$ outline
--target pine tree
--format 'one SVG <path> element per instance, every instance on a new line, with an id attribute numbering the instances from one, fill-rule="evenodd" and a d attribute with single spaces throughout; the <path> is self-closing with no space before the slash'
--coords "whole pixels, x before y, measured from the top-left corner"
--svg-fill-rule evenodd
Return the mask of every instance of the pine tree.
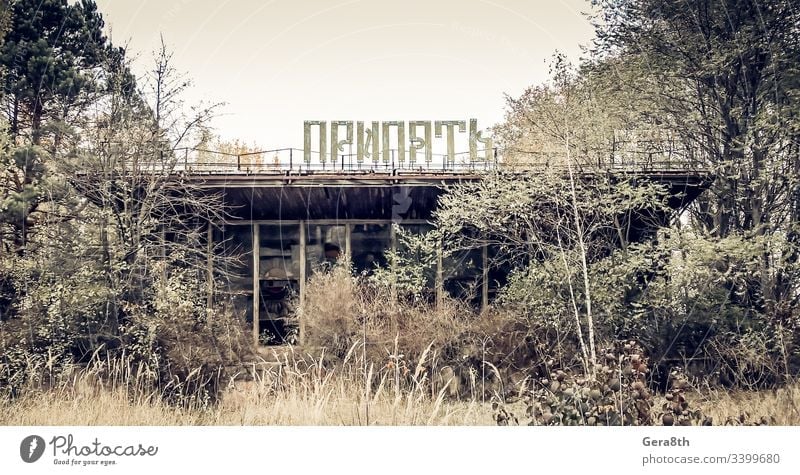
<path id="1" fill-rule="evenodd" d="M 26 138 L 36 144 L 40 143 L 48 123 L 64 120 L 82 96 L 94 90 L 96 72 L 101 65 L 107 50 L 107 41 L 102 30 L 104 23 L 93 0 L 84 0 L 71 6 L 67 0 L 18 0 L 10 4 L 10 28 L 0 49 L 0 62 L 5 69 L 2 85 L 2 105 L 10 126 L 10 133 L 13 139 Z"/>
<path id="2" fill-rule="evenodd" d="M 33 217 L 48 195 L 48 181 L 52 175 L 47 165 L 57 153 L 59 145 L 82 106 L 90 104 L 99 88 L 102 69 L 110 53 L 123 54 L 111 48 L 103 33 L 103 20 L 93 0 L 82 0 L 76 3 L 65 0 L 1 0 L 0 31 L 6 30 L 0 45 L 0 105 L 7 121 L 7 132 L 10 139 L 0 154 L 0 228 L 4 244 L 13 243 L 15 251 L 22 253 L 26 247 L 30 231 L 37 223 Z"/>

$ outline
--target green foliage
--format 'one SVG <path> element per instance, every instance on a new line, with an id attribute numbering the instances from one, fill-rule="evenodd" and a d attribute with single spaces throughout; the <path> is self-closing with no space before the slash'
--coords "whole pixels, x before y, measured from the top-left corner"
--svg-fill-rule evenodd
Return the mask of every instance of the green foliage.
<path id="1" fill-rule="evenodd" d="M 156 388 L 169 402 L 206 404 L 216 398 L 225 367 L 252 356 L 250 343 L 237 318 L 219 308 L 208 308 L 208 274 L 204 224 L 225 211 L 216 200 L 168 177 L 176 159 L 172 150 L 203 127 L 211 111 L 206 107 L 190 117 L 184 116 L 179 94 L 186 84 L 175 86 L 174 74 L 163 49 L 152 85 L 159 95 L 140 95 L 123 50 L 110 48 L 101 33 L 102 21 L 92 0 L 73 4 L 57 0 L 43 2 L 15 1 L 8 35 L 0 59 L 7 69 L 2 100 L 12 114 L 9 127 L 0 129 L 0 245 L 0 329 L 0 387 L 15 394 L 22 386 L 41 384 L 43 373 L 55 377 L 75 365 L 103 359 L 105 365 L 127 368 L 125 377 L 136 378 L 139 388 Z M 156 160 L 165 174 L 142 171 Z M 77 105 L 94 104 L 91 121 Z M 171 231 L 169 239 L 162 232 L 166 227 Z"/>
<path id="2" fill-rule="evenodd" d="M 584 66 L 577 68 L 568 62 L 562 54 L 555 54 L 550 66 L 551 81 L 529 87 L 518 97 L 506 97 L 506 119 L 493 128 L 506 166 L 520 166 L 533 165 L 557 168 L 563 168 L 570 159 L 575 167 L 592 167 L 599 163 L 607 163 L 612 157 L 615 138 L 620 131 L 646 127 L 646 119 L 639 112 L 643 106 L 635 95 L 618 90 L 613 79 L 608 75 L 594 74 Z"/>
<path id="3" fill-rule="evenodd" d="M 9 28 L 10 16 L 10 0 L 0 0 L 0 47 L 3 43 Z"/>
<path id="4" fill-rule="evenodd" d="M 671 366 L 695 366 L 691 372 L 727 383 L 758 386 L 774 384 L 797 372 L 797 309 L 800 302 L 798 254 L 798 119 L 797 103 L 800 68 L 797 34 L 798 10 L 788 1 L 703 0 L 687 9 L 685 2 L 653 0 L 599 0 L 600 14 L 595 20 L 598 35 L 588 60 L 575 69 L 556 55 L 549 82 L 531 87 L 518 98 L 508 98 L 507 119 L 494 130 L 511 165 L 535 163 L 562 170 L 606 162 L 620 155 L 618 138 L 631 136 L 651 145 L 636 151 L 640 155 L 664 152 L 650 138 L 665 139 L 670 151 L 692 168 L 711 171 L 715 183 L 690 208 L 689 228 L 655 236 L 622 236 L 624 209 L 639 210 L 657 227 L 669 224 L 669 214 L 646 188 L 615 182 L 605 194 L 613 197 L 609 203 L 578 188 L 576 204 L 556 176 L 552 197 L 537 183 L 498 183 L 494 193 L 478 185 L 446 204 L 442 222 L 447 232 L 477 228 L 479 239 L 461 239 L 455 247 L 475 247 L 483 238 L 515 257 L 512 274 L 497 303 L 532 320 L 569 328 L 570 314 L 587 316 L 584 324 L 578 319 L 573 331 L 594 328 L 599 339 L 634 338 L 642 342 L 658 364 L 659 380 L 666 380 Z M 579 217 L 575 224 L 568 222 L 572 213 Z M 588 258 L 588 270 L 580 267 L 583 259 Z"/>
<path id="5" fill-rule="evenodd" d="M 665 223 L 667 209 L 663 187 L 644 181 L 624 178 L 596 177 L 572 180 L 562 172 L 544 172 L 535 174 L 506 173 L 486 177 L 482 180 L 453 186 L 440 200 L 435 214 L 437 237 L 441 238 L 445 253 L 476 248 L 486 244 L 498 247 L 502 259 L 508 260 L 516 267 L 531 260 L 562 259 L 570 249 L 578 249 L 581 239 L 587 247 L 586 252 L 589 261 L 606 256 L 615 247 L 633 240 L 628 224 L 635 218 L 653 224 Z M 579 229 L 575 224 L 576 213 L 580 224 Z M 572 195 L 573 187 L 575 191 L 574 201 Z"/>
<path id="6" fill-rule="evenodd" d="M 10 28 L 0 49 L 0 61 L 6 68 L 3 80 L 4 109 L 10 111 L 11 133 L 13 137 L 27 129 L 37 143 L 43 119 L 48 116 L 59 120 L 65 118 L 65 112 L 84 94 L 91 92 L 94 87 L 93 69 L 100 65 L 106 48 L 106 39 L 102 33 L 103 21 L 93 0 L 85 0 L 71 4 L 65 0 L 22 0 L 13 2 L 10 6 Z"/>
<path id="7" fill-rule="evenodd" d="M 648 105 L 638 110 L 643 116 L 678 138 L 687 157 L 696 166 L 712 170 L 715 178 L 710 191 L 699 198 L 692 208 L 693 225 L 714 236 L 744 233 L 753 236 L 775 233 L 797 233 L 794 227 L 800 218 L 798 205 L 798 151 L 800 79 L 800 46 L 796 26 L 800 20 L 800 13 L 793 2 L 785 0 L 754 1 L 748 0 L 700 0 L 688 9 L 685 2 L 674 0 L 596 0 L 602 12 L 596 22 L 598 36 L 594 46 L 592 73 L 616 84 L 615 95 L 633 93 Z M 753 281 L 768 298 L 778 300 L 795 297 L 785 286 L 786 278 L 778 276 L 776 284 L 765 289 L 765 282 Z M 762 262 L 762 272 L 770 274 L 782 265 L 768 256 Z M 797 262 L 797 253 L 787 258 Z"/>
<path id="8" fill-rule="evenodd" d="M 67 233 L 57 247 L 36 242 L 33 250 L 22 255 L 4 253 L 0 259 L 0 276 L 8 293 L 3 307 L 4 318 L 0 325 L 0 387 L 13 393 L 26 386 L 42 384 L 68 370 L 73 364 L 87 361 L 100 348 L 114 347 L 115 337 L 111 327 L 108 303 L 113 294 L 107 287 L 95 265 L 85 258 L 86 249 L 82 247 L 81 239 Z"/>
<path id="9" fill-rule="evenodd" d="M 361 341 L 376 358 L 389 356 L 395 366 L 431 352 L 473 379 L 495 380 L 500 398 L 535 382 L 526 394 L 530 417 L 535 424 L 645 424 L 654 422 L 651 387 L 667 383 L 675 365 L 720 382 L 761 387 L 784 381 L 800 369 L 798 310 L 800 298 L 800 216 L 798 78 L 797 10 L 787 1 L 701 0 L 691 9 L 676 0 L 604 0 L 592 61 L 575 68 L 556 55 L 550 80 L 508 100 L 508 117 L 495 128 L 509 171 L 455 186 L 440 198 L 433 230 L 419 237 L 396 229 L 400 247 L 387 253 L 388 266 L 369 275 L 352 276 L 347 265 L 316 274 L 308 285 L 303 309 L 308 341 L 345 359 Z M 124 49 L 111 47 L 102 34 L 103 21 L 92 0 L 18 0 L 0 9 L 0 104 L 8 117 L 0 133 L 0 386 L 13 392 L 27 384 L 41 384 L 96 356 L 123 361 L 172 402 L 213 402 L 226 366 L 249 356 L 250 340 L 237 317 L 208 305 L 203 225 L 224 218 L 218 199 L 174 178 L 175 148 L 203 138 L 213 107 L 195 109 L 190 117 L 178 98 L 189 82 L 172 71 L 171 56 L 162 44 L 150 77 L 137 79 L 130 71 Z M 585 176 L 578 171 L 615 158 L 617 138 L 637 128 L 657 129 L 679 145 L 680 157 L 714 174 L 713 190 L 699 198 L 688 227 L 644 235 L 630 231 L 668 226 L 674 217 L 661 186 L 621 174 Z M 491 268 L 510 271 L 494 308 L 480 316 L 449 299 L 435 309 L 431 293 L 438 259 L 486 246 L 493 248 Z M 656 418 L 666 424 L 699 423 L 700 415 L 688 408 L 684 386 L 671 386 Z M 539 175 L 516 173 L 513 165 L 546 165 Z M 616 342 L 595 361 L 594 340 Z M 647 357 L 655 363 L 651 374 L 641 369 Z M 592 345 L 590 364 L 585 340 Z"/>
<path id="10" fill-rule="evenodd" d="M 636 426 L 662 424 L 666 426 L 711 425 L 712 419 L 704 416 L 700 410 L 691 407 L 686 397 L 689 384 L 680 371 L 674 371 L 671 375 L 670 387 L 658 411 L 656 399 L 648 387 L 649 362 L 641 346 L 634 341 L 621 340 L 601 351 L 603 361 L 592 374 L 574 374 L 571 369 L 553 371 L 549 376 L 533 379 L 531 388 L 522 394 L 526 409 L 528 425 L 541 425 Z M 495 419 L 498 425 L 519 424 L 520 418 L 500 403 L 494 403 Z"/>
<path id="11" fill-rule="evenodd" d="M 523 394 L 530 425 L 602 425 L 652 425 L 653 398 L 646 385 L 646 375 L 648 371 L 647 359 L 634 341 L 621 341 L 601 352 L 603 361 L 592 374 L 574 374 L 570 369 L 553 371 L 549 376 L 534 379 L 532 389 Z M 495 410 L 502 409 L 496 415 L 497 425 L 506 425 L 512 420 L 518 423 L 517 417 L 496 405 Z"/>
<path id="12" fill-rule="evenodd" d="M 429 301 L 436 267 L 436 241 L 426 234 L 415 234 L 395 225 L 394 229 L 398 245 L 396 249 L 390 249 L 385 254 L 387 262 L 386 266 L 378 268 L 367 278 L 377 286 L 383 288 L 392 288 L 395 296 L 401 301 L 414 305 Z"/>
<path id="13" fill-rule="evenodd" d="M 162 263 L 151 288 L 146 291 L 139 300 L 126 303 L 125 312 L 128 316 L 120 331 L 129 363 L 137 367 L 137 372 L 155 386 L 164 399 L 173 403 L 205 406 L 216 401 L 228 374 L 227 369 L 252 358 L 251 341 L 242 321 L 232 314 L 206 307 L 204 290 L 199 280 L 187 269 L 166 268 Z"/>
<path id="14" fill-rule="evenodd" d="M 26 227 L 32 225 L 29 217 L 41 204 L 45 190 L 45 161 L 49 158 L 49 154 L 42 148 L 36 145 L 16 147 L 8 145 L 0 152 L 0 176 L 3 184 L 0 188 L 0 225 L 9 225 L 17 247 L 25 245 L 27 232 Z"/>
<path id="15" fill-rule="evenodd" d="M 79 141 L 74 132 L 82 126 L 85 107 L 98 101 L 100 91 L 116 76 L 130 74 L 126 68 L 106 68 L 110 63 L 109 58 L 115 58 L 120 63 L 125 51 L 111 48 L 103 34 L 103 21 L 93 0 L 70 2 L 66 0 L 21 1 L 3 2 L 0 32 L 4 33 L 0 46 L 0 103 L 5 114 L 4 123 L 8 128 L 9 140 L 0 151 L 0 226 L 5 244 L 18 253 L 25 252 L 31 235 L 42 221 L 53 215 L 62 215 L 72 204 L 62 196 L 64 191 L 59 183 L 64 181 L 54 166 L 71 145 Z"/>
<path id="16" fill-rule="evenodd" d="M 600 340 L 634 339 L 642 344 L 657 363 L 655 379 L 665 381 L 672 366 L 689 367 L 694 376 L 704 376 L 714 381 L 747 386 L 771 385 L 798 371 L 797 319 L 783 306 L 763 305 L 764 295 L 753 290 L 752 280 L 766 278 L 761 272 L 765 252 L 776 254 L 794 252 L 792 244 L 781 234 L 752 239 L 740 235 L 717 238 L 697 235 L 689 230 L 661 231 L 657 240 L 630 245 L 590 264 L 589 271 L 597 335 Z M 580 269 L 564 263 L 572 260 L 536 260 L 512 274 L 498 301 L 499 305 L 525 316 L 528 321 L 559 327 L 564 331 L 575 331 L 571 321 L 574 306 L 584 312 L 584 289 L 579 280 Z M 775 271 L 776 275 L 797 274 L 793 264 Z"/>
<path id="17" fill-rule="evenodd" d="M 688 390 L 690 386 L 686 377 L 680 369 L 676 368 L 670 374 L 670 387 L 665 395 L 665 399 L 661 406 L 661 412 L 657 415 L 657 419 L 665 426 L 673 426 L 710 425 L 713 421 L 709 418 L 703 417 L 702 412 L 696 409 L 692 409 L 687 398 Z"/>

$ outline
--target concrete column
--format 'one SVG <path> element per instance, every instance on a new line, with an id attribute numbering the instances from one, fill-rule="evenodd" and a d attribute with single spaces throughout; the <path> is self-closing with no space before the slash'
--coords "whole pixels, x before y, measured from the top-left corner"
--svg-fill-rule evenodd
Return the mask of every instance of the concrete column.
<path id="1" fill-rule="evenodd" d="M 299 241 L 300 239 L 299 264 L 299 297 L 300 307 L 302 308 L 304 304 L 306 279 L 306 222 L 301 220 L 300 225 Z M 304 342 L 305 336 L 305 322 L 303 316 L 304 311 L 299 312 L 300 317 L 298 333 L 298 341 L 301 346 Z"/>
<path id="2" fill-rule="evenodd" d="M 352 265 L 352 224 L 345 224 L 345 251 L 344 249 L 345 256 L 348 262 Z"/>
<path id="3" fill-rule="evenodd" d="M 435 284 L 436 298 L 436 304 L 437 308 L 441 308 L 443 304 L 444 291 L 443 286 L 443 259 L 442 244 L 440 241 L 437 246 L 437 259 L 436 280 Z"/>
<path id="4" fill-rule="evenodd" d="M 213 305 L 214 279 L 213 270 L 213 226 L 210 220 L 207 224 L 207 279 L 208 277 L 207 286 L 208 284 L 207 293 L 207 308 L 211 309 Z"/>
<path id="5" fill-rule="evenodd" d="M 489 278 L 488 247 L 485 243 L 482 247 L 482 296 L 481 311 L 484 312 L 488 309 Z"/>
<path id="6" fill-rule="evenodd" d="M 260 324 L 259 320 L 260 316 L 260 226 L 257 224 L 252 224 L 252 233 L 253 283 L 253 337 L 255 345 L 259 344 Z"/>

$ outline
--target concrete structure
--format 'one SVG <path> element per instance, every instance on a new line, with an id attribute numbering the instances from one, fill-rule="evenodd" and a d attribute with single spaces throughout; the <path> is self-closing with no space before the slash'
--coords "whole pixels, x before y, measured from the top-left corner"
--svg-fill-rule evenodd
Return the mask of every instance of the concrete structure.
<path id="1" fill-rule="evenodd" d="M 185 151 L 176 173 L 203 189 L 219 194 L 232 216 L 223 223 L 212 223 L 208 228 L 208 243 L 222 243 L 222 253 L 242 256 L 242 265 L 229 273 L 234 276 L 225 292 L 251 324 L 254 339 L 264 344 L 280 344 L 303 339 L 303 322 L 296 328 L 290 328 L 292 295 L 304 299 L 306 282 L 312 273 L 344 256 L 348 257 L 357 272 L 365 272 L 385 262 L 384 252 L 396 245 L 393 224 L 421 232 L 430 227 L 429 220 L 439 197 L 447 186 L 466 181 L 479 180 L 502 167 L 497 159 L 489 161 L 453 161 L 442 159 L 422 167 L 394 163 L 391 159 L 367 164 L 355 161 L 352 154 L 342 156 L 334 163 L 315 163 L 303 157 L 302 150 L 285 149 L 247 154 L 224 154 L 199 150 Z M 709 183 L 709 174 L 686 168 L 682 162 L 674 160 L 654 161 L 652 155 L 649 160 L 627 161 L 613 157 L 608 162 L 585 165 L 579 169 L 580 176 L 587 180 L 597 173 L 628 177 L 632 175 L 668 185 L 671 209 L 680 209 L 697 197 Z M 485 309 L 494 293 L 492 271 L 486 264 L 490 250 L 485 248 L 464 255 L 455 261 L 439 258 L 435 275 L 435 295 L 440 298 L 445 292 L 457 293 L 464 288 L 478 289 L 473 302 Z M 652 222 L 668 223 L 669 215 L 630 222 L 629 241 L 638 241 L 654 231 Z M 507 171 L 513 173 L 538 173 L 544 164 Z M 213 266 L 209 261 L 209 276 Z"/>

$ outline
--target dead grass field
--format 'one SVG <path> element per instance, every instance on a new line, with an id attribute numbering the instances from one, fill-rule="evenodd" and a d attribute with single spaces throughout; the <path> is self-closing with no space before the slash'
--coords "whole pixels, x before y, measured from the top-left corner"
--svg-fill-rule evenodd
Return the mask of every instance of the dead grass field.
<path id="1" fill-rule="evenodd" d="M 91 395 L 75 394 L 53 391 L 29 394 L 14 402 L 6 401 L 0 402 L 0 425 L 267 425 L 364 425 L 368 423 L 372 425 L 494 425 L 491 404 L 478 401 L 433 400 L 425 398 L 402 397 L 399 401 L 390 396 L 377 396 L 370 401 L 368 422 L 365 403 L 361 394 L 340 393 L 341 388 L 320 392 L 271 394 L 256 387 L 229 390 L 221 404 L 205 408 L 179 408 L 165 404 L 156 399 L 131 400 L 122 390 L 114 391 L 103 390 Z M 759 421 L 763 416 L 774 425 L 800 425 L 800 388 L 796 385 L 791 388 L 753 392 L 718 393 L 711 397 L 705 396 L 698 406 L 718 424 L 746 413 L 751 421 Z M 521 405 L 511 406 L 521 415 L 525 412 Z"/>
<path id="2" fill-rule="evenodd" d="M 420 370 L 402 374 L 394 368 L 367 367 L 352 361 L 326 370 L 313 364 L 304 367 L 288 365 L 262 372 L 249 380 L 230 381 L 224 389 L 220 401 L 215 404 L 196 403 L 185 406 L 168 405 L 156 392 L 145 392 L 122 380 L 100 381 L 91 370 L 79 370 L 73 377 L 47 389 L 31 388 L 15 399 L 0 400 L 0 424 L 5 425 L 374 425 L 495 425 L 490 401 L 476 393 L 456 398 L 447 395 L 448 386 L 432 384 Z M 745 415 L 750 423 L 764 420 L 775 425 L 800 425 L 800 384 L 795 383 L 777 390 L 727 392 L 723 390 L 710 390 L 692 394 L 692 405 L 699 408 L 718 425 Z M 520 416 L 524 416 L 526 408 L 520 403 L 505 406 Z M 664 400 L 656 397 L 655 408 Z"/>
<path id="3" fill-rule="evenodd" d="M 187 409 L 171 407 L 159 402 L 129 401 L 123 392 L 106 392 L 87 398 L 66 398 L 56 393 L 49 393 L 27 396 L 13 403 L 0 403 L 0 425 L 363 425 L 367 424 L 365 406 L 359 395 L 324 394 L 316 398 L 311 395 L 288 394 L 284 396 L 271 397 L 248 391 L 243 398 L 237 397 L 234 402 L 225 401 L 220 405 L 205 409 Z M 453 402 L 418 401 L 404 398 L 396 402 L 390 399 L 381 398 L 371 403 L 369 410 L 369 425 L 493 425 L 491 405 L 472 402 Z"/>

